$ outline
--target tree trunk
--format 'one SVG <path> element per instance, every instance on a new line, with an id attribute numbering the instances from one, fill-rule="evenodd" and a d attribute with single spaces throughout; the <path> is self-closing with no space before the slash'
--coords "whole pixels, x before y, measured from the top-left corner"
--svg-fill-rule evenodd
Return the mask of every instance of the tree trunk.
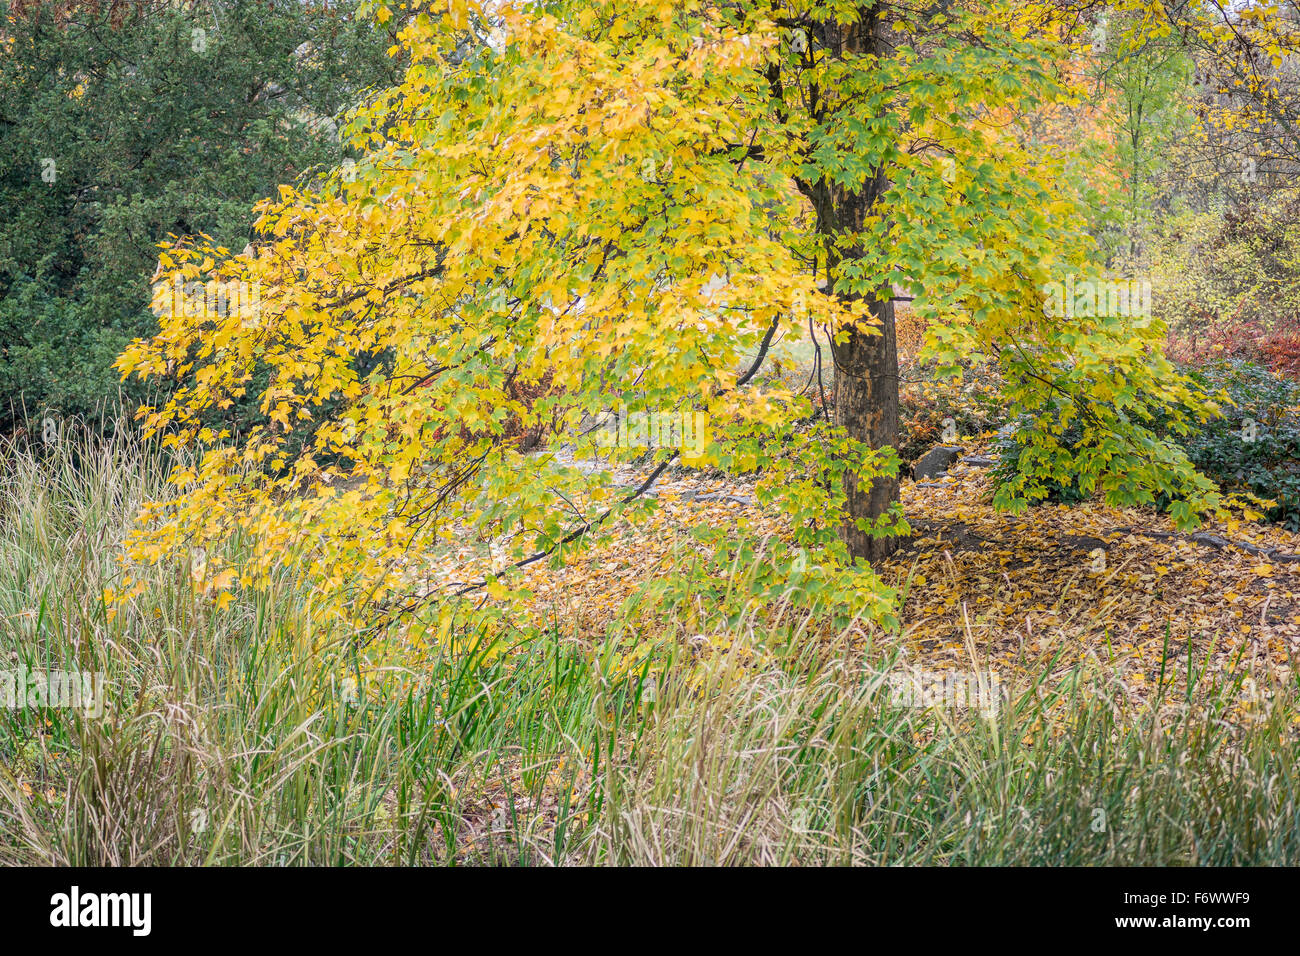
<path id="1" fill-rule="evenodd" d="M 874 448 L 897 447 L 899 416 L 898 366 L 893 301 L 872 304 L 872 313 L 881 323 L 880 336 L 854 331 L 842 345 L 832 346 L 836 377 L 835 394 L 837 423 L 844 427 L 850 436 Z M 842 528 L 842 536 L 852 556 L 876 562 L 897 550 L 899 539 L 895 537 L 873 537 L 855 526 L 857 519 L 877 519 L 899 500 L 899 482 L 897 478 L 880 477 L 872 481 L 860 480 L 856 474 L 846 473 L 844 481 L 848 520 Z"/>
<path id="2" fill-rule="evenodd" d="M 875 449 L 897 446 L 899 410 L 898 367 L 892 286 L 883 279 L 875 294 L 848 293 L 846 298 L 867 298 L 881 335 L 854 331 L 842 345 L 831 344 L 836 374 L 834 390 L 837 421 L 851 436 Z M 832 276 L 839 264 L 856 256 L 853 244 L 844 238 L 864 232 L 867 217 L 891 185 L 883 169 L 877 169 L 857 188 L 846 188 L 827 179 L 799 182 L 799 188 L 812 201 L 817 217 L 817 232 L 825 238 L 827 276 Z M 875 521 L 900 499 L 898 478 L 879 478 L 870 482 L 848 473 L 843 481 L 847 499 L 847 519 L 840 532 L 852 557 L 875 561 L 897 550 L 899 539 L 891 537 L 876 538 L 856 526 L 859 520 Z M 872 52 L 884 57 L 890 53 L 881 3 L 865 4 L 856 23 L 823 23 L 817 30 L 827 51 Z M 817 122 L 833 122 L 832 115 L 815 116 Z"/>

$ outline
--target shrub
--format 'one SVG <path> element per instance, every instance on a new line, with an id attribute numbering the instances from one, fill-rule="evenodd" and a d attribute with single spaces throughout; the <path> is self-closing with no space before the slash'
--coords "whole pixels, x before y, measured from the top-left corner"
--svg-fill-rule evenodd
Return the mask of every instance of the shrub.
<path id="1" fill-rule="evenodd" d="M 138 383 L 121 383 L 111 364 L 131 339 L 151 334 L 158 326 L 149 309 L 149 279 L 159 259 L 156 244 L 170 235 L 204 233 L 236 249 L 246 245 L 253 221 L 252 202 L 315 166 L 340 162 L 341 150 L 332 120 L 366 86 L 389 83 L 399 65 L 384 54 L 392 38 L 351 16 L 346 5 L 310 9 L 295 0 L 226 0 L 216 27 L 210 5 L 21 3 L 0 2 L 5 50 L 0 65 L 0 435 L 47 411 L 112 425 L 104 410 L 144 397 Z"/>
<path id="2" fill-rule="evenodd" d="M 1222 396 L 1221 415 L 1178 441 L 1197 468 L 1227 491 L 1244 492 L 1275 502 L 1265 510 L 1266 520 L 1300 531 L 1300 384 L 1257 364 L 1237 359 L 1224 359 L 1206 366 L 1182 368 L 1210 394 Z M 1023 446 L 1017 435 L 1009 430 L 999 438 L 997 448 L 1002 457 L 993 475 L 1001 481 L 1016 473 Z M 1075 483 L 1049 483 L 1048 501 L 1073 504 L 1087 497 Z M 1074 449 L 1082 438 L 1078 427 L 1073 425 L 1062 431 L 1063 446 Z M 1159 421 L 1155 430 L 1162 437 L 1170 437 L 1166 421 Z"/>
<path id="3" fill-rule="evenodd" d="M 1286 189 L 1263 194 L 1246 193 L 1231 204 L 1216 205 L 1202 212 L 1181 212 L 1168 219 L 1158 240 L 1152 265 L 1157 313 L 1170 319 L 1168 355 L 1195 366 L 1229 357 L 1258 363 L 1294 378 L 1300 378 L 1300 238 L 1300 190 Z"/>
<path id="4" fill-rule="evenodd" d="M 901 303 L 896 307 L 895 320 L 895 329 L 900 368 L 908 368 L 915 364 L 918 354 L 923 346 L 927 323 L 924 317 L 918 314 L 908 305 Z"/>
<path id="5" fill-rule="evenodd" d="M 1224 392 L 1232 404 L 1224 406 L 1223 416 L 1207 424 L 1183 443 L 1189 457 L 1203 473 L 1219 482 L 1227 490 L 1245 491 L 1277 503 L 1266 511 L 1266 517 L 1294 531 L 1300 530 L 1300 381 L 1290 380 L 1252 362 L 1228 359 L 1190 371 L 1210 392 Z"/>
<path id="6" fill-rule="evenodd" d="M 995 481 L 1000 484 L 1018 473 L 1021 454 L 1025 447 L 1018 429 L 1029 424 L 1028 416 L 1020 416 L 1000 432 L 994 447 L 999 456 L 999 460 L 992 473 Z M 1074 477 L 1064 482 L 1050 478 L 1043 481 L 1047 502 L 1062 504 L 1075 504 L 1090 497 L 1080 488 L 1078 478 Z M 1065 428 L 1061 434 L 1063 447 L 1075 449 L 1082 440 L 1082 432 L 1078 425 L 1072 425 Z"/>

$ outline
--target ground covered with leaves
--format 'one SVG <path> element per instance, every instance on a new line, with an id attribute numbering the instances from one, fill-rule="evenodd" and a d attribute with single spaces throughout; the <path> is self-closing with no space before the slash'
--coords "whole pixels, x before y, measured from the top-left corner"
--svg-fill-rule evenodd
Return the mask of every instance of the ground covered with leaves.
<path id="1" fill-rule="evenodd" d="M 901 626 L 892 632 L 862 625 L 860 647 L 901 654 L 906 664 L 941 678 L 943 672 L 990 671 L 1006 681 L 1042 673 L 1044 662 L 1064 673 L 1084 661 L 1113 673 L 1128 693 L 1142 699 L 1159 682 L 1195 685 L 1209 674 L 1238 681 L 1243 713 L 1278 685 L 1294 681 L 1294 655 L 1300 647 L 1300 534 L 1239 518 L 1208 523 L 1194 532 L 1176 532 L 1167 517 L 1148 509 L 1116 509 L 1094 500 L 1071 505 L 1046 504 L 1015 515 L 992 507 L 992 435 L 965 442 L 976 465 L 960 461 L 937 480 L 903 482 L 903 502 L 913 534 L 877 571 L 898 592 Z M 536 564 L 525 575 L 538 623 L 559 619 L 578 622 L 593 637 L 618 629 L 637 590 L 674 569 L 695 527 L 739 528 L 774 539 L 789 538 L 788 526 L 758 508 L 751 485 L 680 469 L 651 486 L 654 511 L 650 519 L 620 526 L 613 541 L 559 570 Z M 692 632 L 684 625 L 679 634 L 680 649 L 696 658 L 729 650 L 733 643 L 756 639 L 753 634 Z M 616 476 L 628 488 L 637 485 L 646 471 L 624 466 Z M 636 634 L 629 634 L 628 666 L 640 666 Z M 747 648 L 759 662 L 771 648 Z M 460 574 L 470 548 L 455 556 Z"/>

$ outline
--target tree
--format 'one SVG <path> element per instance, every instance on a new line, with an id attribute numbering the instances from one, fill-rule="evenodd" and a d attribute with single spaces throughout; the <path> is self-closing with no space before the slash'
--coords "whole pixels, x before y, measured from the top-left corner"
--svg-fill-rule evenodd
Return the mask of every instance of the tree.
<path id="1" fill-rule="evenodd" d="M 89 418 L 107 410 L 111 424 L 119 386 L 111 363 L 132 338 L 156 332 L 158 322 L 149 311 L 149 276 L 157 263 L 157 243 L 174 234 L 205 233 L 242 248 L 250 235 L 252 202 L 314 166 L 335 167 L 343 155 L 330 119 L 369 87 L 395 80 L 401 66 L 384 55 L 393 38 L 337 7 L 314 12 L 295 0 L 235 0 L 211 3 L 29 2 L 0 7 L 0 206 L 0 434 L 45 411 Z M 127 402 L 143 396 L 132 389 Z"/>
<path id="2" fill-rule="evenodd" d="M 262 206 L 254 248 L 240 255 L 198 239 L 165 252 L 160 285 L 249 281 L 262 288 L 259 313 L 218 315 L 163 294 L 161 334 L 132 344 L 118 364 L 126 375 L 194 375 L 194 383 L 145 417 L 172 444 L 201 448 L 198 464 L 178 471 L 176 497 L 148 508 L 131 553 L 146 560 L 250 531 L 254 553 L 237 567 L 204 558 L 219 587 L 261 582 L 287 564 L 316 576 L 340 617 L 424 607 L 450 592 L 414 584 L 410 551 L 480 539 L 500 555 L 484 575 L 459 578 L 450 594 L 485 587 L 497 598 L 523 592 L 518 569 L 543 559 L 562 560 L 641 507 L 636 493 L 611 498 L 609 471 L 592 476 L 522 452 L 507 439 L 511 421 L 561 422 L 581 452 L 597 444 L 589 425 L 617 407 L 636 414 L 706 414 L 711 433 L 693 460 L 759 476 L 759 500 L 789 516 L 792 544 L 819 550 L 817 576 L 781 545 L 745 545 L 743 526 L 714 539 L 716 564 L 765 553 L 775 568 L 760 581 L 879 619 L 890 616 L 892 596 L 869 567 L 906 528 L 897 501 L 897 376 L 892 305 L 896 285 L 930 321 L 929 348 L 949 369 L 976 359 L 1001 365 L 1013 411 L 1026 413 L 1019 474 L 998 492 L 1001 505 L 1024 509 L 1063 473 L 1115 504 L 1151 503 L 1164 494 L 1182 525 L 1219 501 L 1179 448 L 1147 428 L 1155 409 L 1165 409 L 1177 435 L 1212 410 L 1159 353 L 1160 321 L 1098 303 L 1080 190 L 1062 159 L 1016 135 L 1025 113 L 1072 93 L 1056 72 L 1076 39 L 1050 11 L 1007 3 L 736 4 L 568 1 L 540 6 L 414 5 L 398 35 L 412 62 L 402 83 L 355 112 L 347 132 L 364 159 L 320 189 L 287 188 Z M 793 396 L 754 378 L 776 337 L 817 333 L 828 333 L 838 375 L 836 423 Z M 272 371 L 258 397 L 269 422 L 238 445 L 211 417 L 245 395 L 260 364 Z M 1068 282 L 1069 302 L 1049 315 L 1042 289 Z M 661 441 L 653 478 L 679 457 Z"/>
<path id="3" fill-rule="evenodd" d="M 1016 174 L 1032 161 L 995 132 L 993 121 L 999 111 L 1028 111 L 1050 92 L 1048 49 L 1022 39 L 995 17 L 1011 15 L 1010 7 L 941 4 L 926 8 L 880 2 L 798 5 L 775 23 L 789 35 L 788 51 L 765 68 L 776 137 L 764 158 L 796 182 L 815 210 L 815 247 L 805 253 L 840 298 L 869 303 L 877 327 L 849 329 L 833 338 L 837 416 L 849 435 L 875 448 L 894 447 L 898 431 L 898 370 L 892 289 L 897 282 L 911 286 L 919 312 L 936 316 L 946 309 L 998 311 L 1008 306 L 990 281 L 997 274 L 1013 274 L 1020 263 L 1049 252 L 1052 234 L 1024 220 L 1052 197 L 1032 178 Z M 852 555 L 873 560 L 889 554 L 898 541 L 861 524 L 886 514 L 899 501 L 897 476 L 881 476 L 867 486 L 851 472 L 845 477 L 848 514 L 843 533 Z"/>
<path id="4" fill-rule="evenodd" d="M 1170 190 L 1161 190 L 1157 179 L 1169 168 L 1169 157 L 1179 139 L 1192 127 L 1187 94 L 1193 65 L 1183 43 L 1174 35 L 1151 35 L 1143 31 L 1122 29 L 1131 14 L 1105 20 L 1096 31 L 1091 64 L 1096 73 L 1094 98 L 1101 101 L 1101 123 L 1117 134 L 1102 154 L 1103 159 L 1125 183 L 1124 195 L 1122 248 L 1114 249 L 1115 239 L 1103 243 L 1128 263 L 1135 263 L 1141 255 L 1152 205 L 1168 199 Z"/>

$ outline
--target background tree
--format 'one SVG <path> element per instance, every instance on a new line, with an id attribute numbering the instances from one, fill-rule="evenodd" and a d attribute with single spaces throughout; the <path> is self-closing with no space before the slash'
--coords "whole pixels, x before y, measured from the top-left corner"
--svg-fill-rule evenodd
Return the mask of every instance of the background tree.
<path id="1" fill-rule="evenodd" d="M 119 385 L 111 364 L 130 339 L 156 330 L 147 278 L 157 265 L 157 243 L 172 234 L 204 233 L 238 249 L 250 238 L 252 201 L 314 166 L 336 166 L 343 153 L 331 118 L 369 87 L 391 83 L 401 66 L 384 55 L 392 35 L 354 17 L 348 4 L 305 5 L 295 0 L 224 0 L 196 3 L 0 3 L 0 314 L 0 433 L 45 410 L 88 418 L 115 406 Z M 141 390 L 128 385 L 128 403 L 140 399 Z"/>
<path id="2" fill-rule="evenodd" d="M 1094 96 L 1101 105 L 1101 122 L 1116 133 L 1101 157 L 1123 183 L 1120 237 L 1103 236 L 1101 244 L 1109 262 L 1117 257 L 1130 271 L 1136 268 L 1153 217 L 1168 209 L 1173 190 L 1167 176 L 1174 147 L 1193 126 L 1188 94 L 1193 73 L 1193 60 L 1177 36 L 1126 30 L 1123 23 L 1132 17 L 1118 14 L 1099 23 L 1093 34 L 1092 57 Z"/>

